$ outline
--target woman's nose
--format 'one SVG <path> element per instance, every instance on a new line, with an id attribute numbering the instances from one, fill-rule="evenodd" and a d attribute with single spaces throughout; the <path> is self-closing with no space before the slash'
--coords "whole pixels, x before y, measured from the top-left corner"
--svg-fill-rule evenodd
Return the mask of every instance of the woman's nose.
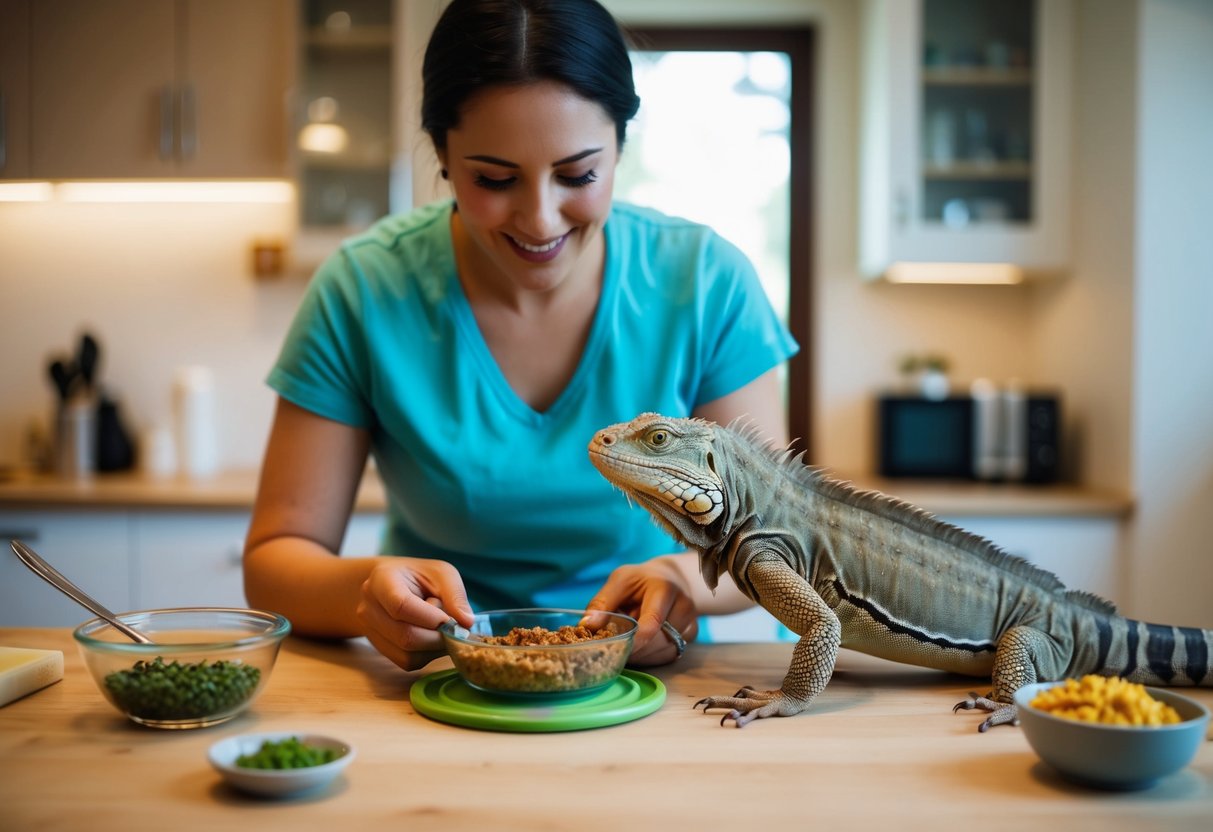
<path id="1" fill-rule="evenodd" d="M 561 222 L 558 198 L 554 188 L 545 183 L 529 189 L 521 203 L 516 210 L 516 224 L 519 230 L 533 238 L 528 242 L 543 243 L 564 233 Z"/>

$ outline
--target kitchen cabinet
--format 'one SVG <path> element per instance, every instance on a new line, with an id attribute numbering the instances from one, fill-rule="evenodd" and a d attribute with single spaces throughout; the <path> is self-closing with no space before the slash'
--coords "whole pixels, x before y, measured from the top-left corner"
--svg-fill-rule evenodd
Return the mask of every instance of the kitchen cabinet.
<path id="1" fill-rule="evenodd" d="M 332 231 L 343 235 L 361 230 L 390 211 L 393 155 L 393 14 L 394 0 L 350 0 L 338 3 L 327 0 L 307 0 L 300 4 L 301 49 L 299 71 L 300 86 L 295 115 L 296 178 L 300 196 L 301 226 L 312 231 Z"/>
<path id="2" fill-rule="evenodd" d="M 250 518 L 248 512 L 192 512 L 188 511 L 136 512 L 132 526 L 132 550 L 135 567 L 135 594 L 141 608 L 195 605 L 247 606 L 243 588 L 242 553 Z M 365 555 L 377 552 L 383 523 L 379 515 L 356 514 L 351 518 L 342 547 L 342 553 Z"/>
<path id="3" fill-rule="evenodd" d="M 0 0 L 0 178 L 20 179 L 30 177 L 29 91 L 29 73 L 31 0 Z"/>
<path id="4" fill-rule="evenodd" d="M 27 74 L 28 106 L 14 109 L 6 124 L 9 136 L 29 138 L 29 165 L 6 167 L 0 174 L 6 178 L 60 179 L 182 177 L 262 178 L 288 176 L 288 93 L 293 81 L 294 5 L 288 0 L 105 0 L 40 0 L 31 4 L 2 0 L 0 29 L 27 25 L 27 52 L 4 57 L 4 76 Z"/>
<path id="5" fill-rule="evenodd" d="M 1066 0 L 866 0 L 863 21 L 860 269 L 867 278 L 885 277 L 894 263 L 1010 263 L 1031 274 L 1051 274 L 1065 269 L 1069 254 L 1070 144 L 1072 4 Z"/>
<path id="6" fill-rule="evenodd" d="M 5 549 L 0 555 L 0 626 L 74 626 L 89 618 L 91 614 L 31 572 L 10 550 L 9 540 L 21 539 L 87 593 L 114 611 L 134 609 L 134 578 L 131 553 L 128 543 L 130 518 L 126 512 L 84 511 L 65 513 L 54 511 L 7 511 L 0 511 L 0 541 Z"/>
<path id="7" fill-rule="evenodd" d="M 87 592 L 114 611 L 192 605 L 245 606 L 241 558 L 250 515 L 245 509 L 220 511 L 119 509 L 90 510 L 0 511 L 0 540 L 22 539 Z M 87 612 L 33 574 L 10 552 L 0 558 L 0 626 L 75 626 L 90 617 Z M 342 547 L 342 554 L 363 555 L 377 552 L 383 525 L 381 513 L 357 513 L 351 518 Z"/>
<path id="8" fill-rule="evenodd" d="M 1122 584 L 1123 525 L 1117 517 L 1097 516 L 1043 517 L 984 517 L 962 516 L 941 518 L 994 542 L 1006 551 L 1053 573 L 1069 588 L 1088 591 L 1115 603 L 1123 602 L 1125 597 Z"/>

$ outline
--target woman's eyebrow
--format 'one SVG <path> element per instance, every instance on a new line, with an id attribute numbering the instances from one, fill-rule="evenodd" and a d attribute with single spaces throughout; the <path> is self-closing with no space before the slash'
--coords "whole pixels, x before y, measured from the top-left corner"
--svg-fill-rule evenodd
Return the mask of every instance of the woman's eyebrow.
<path id="1" fill-rule="evenodd" d="M 468 160 L 482 162 L 497 166 L 516 169 L 520 167 L 517 163 L 487 155 L 471 155 L 463 157 Z M 572 163 L 602 151 L 601 147 L 587 149 L 554 162 L 553 167 Z"/>

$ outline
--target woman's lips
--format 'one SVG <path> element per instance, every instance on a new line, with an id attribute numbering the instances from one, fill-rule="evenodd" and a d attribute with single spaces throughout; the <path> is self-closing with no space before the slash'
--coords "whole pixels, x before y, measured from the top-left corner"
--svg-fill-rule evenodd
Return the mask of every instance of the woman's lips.
<path id="1" fill-rule="evenodd" d="M 505 235 L 514 251 L 523 259 L 535 263 L 545 263 L 558 256 L 570 234 L 567 233 L 556 239 L 539 245 L 524 242 L 508 234 Z"/>

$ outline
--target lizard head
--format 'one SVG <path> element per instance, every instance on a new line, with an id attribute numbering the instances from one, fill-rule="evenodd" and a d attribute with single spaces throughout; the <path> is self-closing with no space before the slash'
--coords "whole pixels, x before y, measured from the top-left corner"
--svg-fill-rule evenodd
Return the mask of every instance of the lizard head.
<path id="1" fill-rule="evenodd" d="M 715 456 L 716 426 L 704 420 L 672 418 L 646 412 L 629 422 L 613 425 L 597 432 L 588 446 L 589 456 L 596 469 L 611 483 L 650 512 L 675 538 L 692 547 L 706 547 L 714 542 L 708 528 L 720 518 L 725 510 L 726 491 L 724 482 L 717 469 Z"/>

